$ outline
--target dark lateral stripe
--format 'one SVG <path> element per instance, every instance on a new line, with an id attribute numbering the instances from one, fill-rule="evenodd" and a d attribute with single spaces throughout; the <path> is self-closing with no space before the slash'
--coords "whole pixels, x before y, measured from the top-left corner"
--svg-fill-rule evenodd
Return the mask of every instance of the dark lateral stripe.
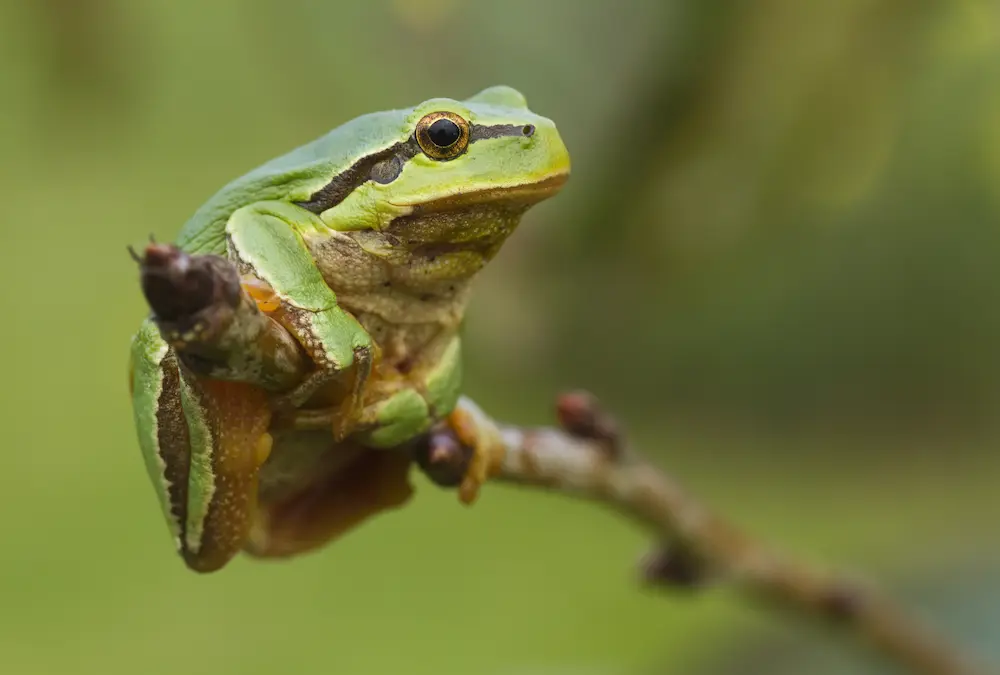
<path id="1" fill-rule="evenodd" d="M 386 149 L 359 159 L 349 168 L 335 177 L 326 185 L 312 194 L 308 200 L 296 203 L 300 206 L 314 213 L 319 214 L 339 204 L 357 188 L 371 179 L 384 184 L 396 179 L 406 162 L 420 151 L 415 139 L 411 137 L 408 141 L 397 143 Z"/>
<path id="2" fill-rule="evenodd" d="M 415 137 L 411 136 L 407 141 L 397 143 L 386 149 L 359 159 L 348 169 L 335 177 L 326 185 L 311 195 L 307 201 L 296 202 L 296 204 L 314 213 L 319 214 L 339 204 L 357 188 L 369 181 L 385 184 L 390 183 L 400 175 L 407 161 L 421 152 Z M 527 125 L 500 124 L 498 125 L 472 125 L 469 140 L 470 144 L 479 140 L 513 136 L 531 136 L 534 132 L 534 125 Z"/>
<path id="3" fill-rule="evenodd" d="M 504 124 L 486 126 L 478 125 L 474 125 L 470 131 L 470 143 L 475 141 L 501 137 L 516 136 L 526 136 L 530 137 L 534 132 L 534 126 L 529 124 L 522 125 Z"/>
<path id="4" fill-rule="evenodd" d="M 171 348 L 160 364 L 162 379 L 162 387 L 156 412 L 158 453 L 164 464 L 163 479 L 167 482 L 170 507 L 170 517 L 175 520 L 179 528 L 180 541 L 183 542 L 186 532 L 188 485 L 190 462 L 190 440 L 188 426 L 181 403 L 180 388 L 180 375 L 176 356 Z"/>

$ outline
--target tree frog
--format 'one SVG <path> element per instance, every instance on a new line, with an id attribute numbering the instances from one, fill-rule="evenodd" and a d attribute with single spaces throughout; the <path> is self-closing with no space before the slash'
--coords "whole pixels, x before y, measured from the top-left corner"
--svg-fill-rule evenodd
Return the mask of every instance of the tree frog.
<path id="1" fill-rule="evenodd" d="M 529 207 L 559 191 L 571 171 L 568 152 L 553 122 L 530 111 L 522 94 L 499 85 L 463 101 L 437 97 L 410 108 L 363 115 L 229 183 L 199 208 L 181 230 L 175 245 L 187 254 L 228 258 L 264 313 L 290 335 L 310 368 L 298 384 L 276 393 L 250 377 L 240 381 L 204 377 L 186 363 L 183 349 L 168 341 L 152 315 L 133 338 L 130 364 L 134 419 L 145 464 L 179 553 L 190 568 L 203 572 L 220 569 L 241 549 L 260 556 L 288 556 L 319 547 L 375 512 L 398 505 L 409 497 L 406 456 L 394 450 L 458 411 L 461 364 L 460 328 L 472 278 L 492 259 Z M 484 477 L 481 465 L 472 461 L 471 492 Z"/>

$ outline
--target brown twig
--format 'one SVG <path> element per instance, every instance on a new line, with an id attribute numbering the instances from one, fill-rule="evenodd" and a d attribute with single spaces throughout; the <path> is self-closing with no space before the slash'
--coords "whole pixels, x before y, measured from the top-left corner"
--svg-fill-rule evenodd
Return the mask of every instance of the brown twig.
<path id="1" fill-rule="evenodd" d="M 989 672 L 965 658 L 960 651 L 872 588 L 816 570 L 778 555 L 708 510 L 670 477 L 627 445 L 616 421 L 586 392 L 561 396 L 556 410 L 561 429 L 499 426 L 467 398 L 460 401 L 468 437 L 483 441 L 475 453 L 460 441 L 452 425 L 445 420 L 412 447 L 415 461 L 437 485 L 460 488 L 474 462 L 485 460 L 490 478 L 600 501 L 639 522 L 654 534 L 659 545 L 643 564 L 645 580 L 656 585 L 693 589 L 708 583 L 726 582 L 753 599 L 846 628 L 898 663 L 925 675 L 970 675 Z M 132 252 L 142 271 L 143 288 L 161 332 L 181 357 L 204 369 L 208 376 L 255 383 L 269 390 L 289 386 L 301 377 L 305 367 L 290 335 L 261 312 L 230 263 L 214 256 L 190 256 L 172 246 L 151 243 L 142 255 Z M 329 411 L 312 420 L 329 429 Z"/>
<path id="2" fill-rule="evenodd" d="M 625 445 L 614 422 L 588 394 L 579 393 L 562 396 L 557 409 L 562 429 L 501 426 L 502 447 L 494 448 L 493 479 L 545 489 L 603 503 L 644 525 L 661 544 L 643 563 L 646 581 L 665 586 L 691 588 L 708 583 L 727 583 L 751 599 L 842 628 L 911 672 L 929 675 L 969 675 L 993 672 L 963 655 L 959 649 L 871 587 L 820 571 L 777 554 L 707 509 L 662 470 Z M 461 475 L 467 452 L 458 445 L 444 426 L 434 431 L 417 452 L 418 462 L 435 483 L 454 485 L 453 474 Z M 485 425 L 495 424 L 469 400 L 462 403 Z"/>

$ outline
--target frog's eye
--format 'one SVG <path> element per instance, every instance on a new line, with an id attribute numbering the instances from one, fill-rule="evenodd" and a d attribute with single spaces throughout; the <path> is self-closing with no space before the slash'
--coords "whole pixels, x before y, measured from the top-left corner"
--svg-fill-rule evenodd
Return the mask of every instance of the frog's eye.
<path id="1" fill-rule="evenodd" d="M 438 160 L 448 160 L 457 157 L 467 149 L 470 137 L 469 123 L 459 115 L 451 112 L 433 112 L 420 119 L 416 126 L 415 133 L 416 139 L 421 149 L 428 157 Z"/>

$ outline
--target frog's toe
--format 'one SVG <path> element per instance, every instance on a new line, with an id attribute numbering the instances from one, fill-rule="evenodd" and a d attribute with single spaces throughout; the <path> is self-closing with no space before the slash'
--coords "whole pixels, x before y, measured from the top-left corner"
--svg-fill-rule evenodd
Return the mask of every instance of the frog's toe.
<path id="1" fill-rule="evenodd" d="M 477 498 L 481 487 L 493 472 L 493 468 L 503 456 L 504 447 L 497 428 L 493 422 L 483 416 L 477 416 L 470 406 L 462 401 L 446 418 L 445 423 L 460 443 L 472 451 L 467 467 L 459 485 L 458 493 L 460 501 L 466 504 L 472 504 Z"/>
<path id="2" fill-rule="evenodd" d="M 354 430 L 358 420 L 360 419 L 362 412 L 361 400 L 359 396 L 348 396 L 345 401 L 335 408 L 332 417 L 332 433 L 335 441 L 340 442 L 346 439 Z"/>

